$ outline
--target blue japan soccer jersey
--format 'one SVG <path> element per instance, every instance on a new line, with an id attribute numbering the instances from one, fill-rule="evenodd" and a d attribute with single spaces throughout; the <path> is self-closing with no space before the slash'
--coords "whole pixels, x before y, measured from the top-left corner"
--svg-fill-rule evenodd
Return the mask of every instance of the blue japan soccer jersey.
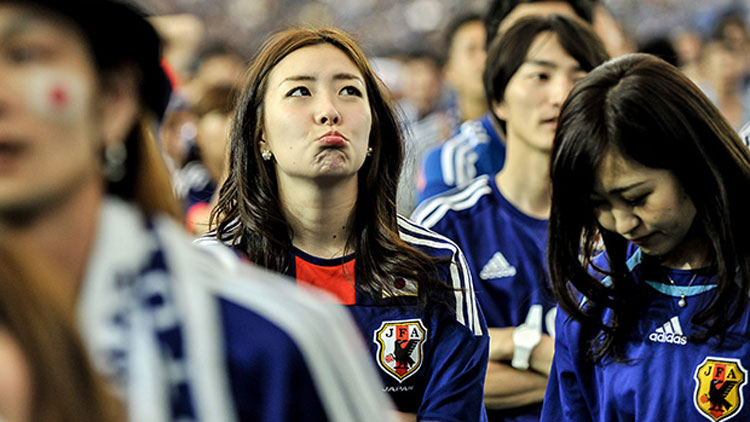
<path id="1" fill-rule="evenodd" d="M 400 217 L 399 222 L 401 238 L 410 245 L 434 257 L 446 258 L 437 266 L 441 279 L 456 288 L 449 305 L 418 306 L 417 286 L 413 281 L 400 279 L 390 280 L 400 295 L 375 298 L 356 290 L 355 255 L 334 259 L 323 259 L 311 256 L 297 249 L 291 251 L 293 263 L 290 273 L 300 283 L 312 284 L 333 294 L 347 307 L 360 329 L 388 393 L 400 411 L 417 414 L 420 420 L 461 421 L 485 421 L 486 416 L 483 404 L 484 379 L 487 365 L 489 341 L 484 318 L 477 304 L 471 279 L 463 257 L 456 245 L 444 238 Z"/>
<path id="2" fill-rule="evenodd" d="M 542 319 L 535 324 L 542 327 L 542 332 L 554 336 L 554 324 L 556 309 L 546 270 L 546 243 L 548 222 L 524 214 L 504 198 L 497 187 L 494 176 L 486 175 L 476 178 L 472 183 L 462 188 L 452 190 L 426 201 L 415 210 L 413 217 L 416 221 L 453 240 L 464 250 L 477 290 L 477 296 L 489 327 L 513 327 L 523 324 L 529 317 Z M 538 420 L 542 405 L 530 405 L 522 408 L 492 411 L 492 420 L 523 421 Z"/>
<path id="3" fill-rule="evenodd" d="M 750 410 L 746 402 L 748 394 L 748 369 L 750 365 L 750 324 L 747 310 L 738 322 L 730 327 L 723 342 L 712 339 L 705 343 L 694 342 L 689 337 L 696 331 L 690 321 L 711 299 L 715 281 L 713 270 L 676 270 L 644 265 L 640 250 L 631 246 L 628 265 L 642 292 L 645 305 L 624 345 L 625 362 L 615 362 L 607 358 L 594 365 L 587 357 L 590 335 L 583 334 L 580 325 L 561 312 L 557 319 L 557 334 L 554 359 L 541 420 L 550 421 L 726 421 L 750 421 Z M 677 303 L 684 292 L 686 305 L 682 307 Z M 597 264 L 607 267 L 603 255 Z M 672 278 L 678 287 L 671 284 L 666 276 Z"/>
<path id="4" fill-rule="evenodd" d="M 551 335 L 554 331 L 554 320 L 555 304 L 549 284 L 546 268 L 546 258 L 547 220 L 536 219 L 521 212 L 504 198 L 498 189 L 493 176 L 485 175 L 477 178 L 468 186 L 450 191 L 423 204 L 413 213 L 414 220 L 455 241 L 464 252 L 476 286 L 478 298 L 489 327 L 504 327 L 517 326 L 525 322 L 532 305 L 540 305 L 543 309 L 542 331 Z"/>

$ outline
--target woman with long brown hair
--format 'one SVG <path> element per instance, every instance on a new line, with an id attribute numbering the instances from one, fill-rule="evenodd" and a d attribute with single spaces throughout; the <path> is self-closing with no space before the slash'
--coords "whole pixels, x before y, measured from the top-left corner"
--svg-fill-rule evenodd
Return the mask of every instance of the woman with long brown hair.
<path id="1" fill-rule="evenodd" d="M 258 265 L 295 277 L 302 284 L 311 284 L 332 292 L 350 310 L 367 342 L 389 393 L 400 410 L 420 419 L 483 420 L 482 392 L 488 345 L 485 322 L 475 300 L 472 282 L 462 253 L 452 242 L 397 215 L 395 200 L 397 183 L 403 156 L 402 136 L 387 95 L 360 48 L 348 35 L 335 29 L 317 29 L 291 29 L 272 36 L 255 59 L 237 107 L 232 134 L 229 177 L 221 189 L 218 206 L 213 215 L 218 230 L 213 234 Z"/>

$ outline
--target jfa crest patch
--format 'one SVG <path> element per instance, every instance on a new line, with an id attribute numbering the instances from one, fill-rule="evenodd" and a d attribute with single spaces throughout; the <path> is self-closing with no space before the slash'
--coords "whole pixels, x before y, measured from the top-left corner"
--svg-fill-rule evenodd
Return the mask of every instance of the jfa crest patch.
<path id="1" fill-rule="evenodd" d="M 411 320 L 383 321 L 380 328 L 374 332 L 374 342 L 378 345 L 377 360 L 379 367 L 401 383 L 419 370 L 423 361 L 423 347 L 427 331 L 420 319 L 409 319 Z"/>
<path id="2" fill-rule="evenodd" d="M 721 421 L 730 419 L 737 414 L 744 404 L 743 397 L 743 388 L 747 381 L 747 372 L 738 359 L 713 357 L 708 356 L 701 364 L 697 366 L 694 375 L 696 385 L 693 402 L 697 410 L 710 421 Z"/>

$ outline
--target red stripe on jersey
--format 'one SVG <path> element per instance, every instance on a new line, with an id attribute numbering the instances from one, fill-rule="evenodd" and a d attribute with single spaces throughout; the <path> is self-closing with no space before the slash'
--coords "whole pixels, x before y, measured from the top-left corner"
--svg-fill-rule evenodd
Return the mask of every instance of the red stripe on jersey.
<path id="1" fill-rule="evenodd" d="M 356 304 L 355 281 L 355 260 L 353 259 L 341 265 L 329 266 L 323 266 L 314 264 L 306 261 L 298 256 L 295 256 L 296 276 L 298 283 L 308 284 L 324 290 L 336 296 L 343 305 L 352 305 Z"/>

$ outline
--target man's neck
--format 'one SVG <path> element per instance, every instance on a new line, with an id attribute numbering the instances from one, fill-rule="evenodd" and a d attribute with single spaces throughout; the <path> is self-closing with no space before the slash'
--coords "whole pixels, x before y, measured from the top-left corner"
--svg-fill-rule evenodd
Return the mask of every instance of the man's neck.
<path id="1" fill-rule="evenodd" d="M 459 99 L 460 116 L 462 121 L 467 121 L 481 118 L 488 109 L 485 98 L 483 97 L 476 98 L 468 95 L 461 95 Z"/>
<path id="2" fill-rule="evenodd" d="M 506 159 L 503 169 L 495 176 L 498 187 L 505 198 L 523 213 L 538 219 L 548 219 L 551 205 L 551 184 L 549 176 L 549 166 L 550 154 L 544 151 L 536 150 L 519 143 L 508 142 L 508 147 L 506 151 Z"/>
<path id="3" fill-rule="evenodd" d="M 29 255 L 38 257 L 41 264 L 47 263 L 66 272 L 60 276 L 65 280 L 75 280 L 77 284 L 71 287 L 75 290 L 84 278 L 89 257 L 95 238 L 99 213 L 103 198 L 102 186 L 92 185 L 83 188 L 52 209 L 37 213 L 33 220 L 22 224 L 12 221 L 0 219 L 0 235 L 5 241 L 12 242 L 13 248 L 29 251 Z"/>

